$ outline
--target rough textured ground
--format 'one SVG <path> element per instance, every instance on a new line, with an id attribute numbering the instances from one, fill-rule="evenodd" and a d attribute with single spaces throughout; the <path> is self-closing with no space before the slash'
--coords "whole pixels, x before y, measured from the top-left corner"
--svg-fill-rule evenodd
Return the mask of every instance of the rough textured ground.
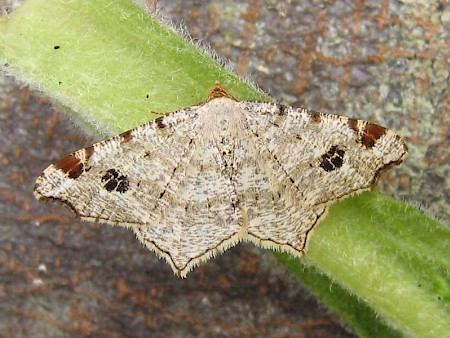
<path id="1" fill-rule="evenodd" d="M 4 337 L 147 337 L 205 337 L 218 336 L 263 337 L 352 337 L 340 321 L 297 283 L 270 254 L 249 245 L 241 245 L 192 272 L 187 280 L 178 280 L 166 264 L 138 245 L 131 232 L 119 228 L 76 222 L 72 216 L 56 206 L 38 204 L 31 195 L 34 181 L 55 154 L 66 154 L 90 143 L 68 127 L 61 114 L 55 111 L 45 99 L 9 79 L 1 78 L 0 95 L 0 158 L 3 170 L 0 179 L 0 334 Z M 411 154 L 405 164 L 385 178 L 380 186 L 387 193 L 426 205 L 432 213 L 449 222 L 450 177 L 449 84 L 450 10 L 448 1 L 281 1 L 269 0 L 209 1 L 158 1 L 165 15 L 177 22 L 183 21 L 193 37 L 203 39 L 231 61 L 240 75 L 249 75 L 260 86 L 284 103 L 371 120 L 405 135 Z"/>

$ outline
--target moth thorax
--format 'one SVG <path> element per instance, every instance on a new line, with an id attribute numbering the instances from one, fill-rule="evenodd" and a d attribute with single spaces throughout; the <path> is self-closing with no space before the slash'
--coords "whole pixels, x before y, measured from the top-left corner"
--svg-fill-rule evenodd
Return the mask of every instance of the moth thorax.
<path id="1" fill-rule="evenodd" d="M 242 120 L 243 116 L 235 101 L 227 98 L 219 98 L 205 104 L 205 111 L 200 115 L 203 123 L 205 137 L 220 142 L 235 138 L 242 130 L 243 126 L 243 122 Z"/>

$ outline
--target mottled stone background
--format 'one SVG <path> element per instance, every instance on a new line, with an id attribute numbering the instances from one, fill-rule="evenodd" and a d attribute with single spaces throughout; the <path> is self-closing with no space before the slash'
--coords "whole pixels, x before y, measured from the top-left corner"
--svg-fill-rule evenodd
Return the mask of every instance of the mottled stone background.
<path id="1" fill-rule="evenodd" d="M 9 78 L 0 77 L 0 159 L 2 167 L 0 178 L 0 336 L 5 337 L 267 337 L 353 337 L 341 321 L 296 282 L 269 253 L 249 245 L 240 245 L 197 269 L 185 281 L 174 277 L 168 265 L 139 245 L 131 232 L 120 228 L 82 223 L 57 206 L 41 204 L 34 200 L 32 190 L 35 179 L 49 163 L 91 142 L 68 126 L 63 115 L 53 109 L 47 99 Z M 403 135 L 411 151 L 406 163 L 384 177 L 379 187 L 387 194 L 420 205 L 445 223 L 449 223 L 450 177 L 450 97 L 449 93 L 450 5 L 449 0 L 435 1 L 388 0 L 378 1 L 283 1 L 269 0 L 223 1 L 161 1 L 157 2 L 163 14 L 177 23 L 182 22 L 194 39 L 201 39 L 230 61 L 239 75 L 247 76 L 276 99 L 288 104 L 370 120 L 393 129 Z M 155 1 L 141 2 L 150 10 L 154 9 Z M 0 1 L 0 7 L 11 6 L 11 1 Z"/>

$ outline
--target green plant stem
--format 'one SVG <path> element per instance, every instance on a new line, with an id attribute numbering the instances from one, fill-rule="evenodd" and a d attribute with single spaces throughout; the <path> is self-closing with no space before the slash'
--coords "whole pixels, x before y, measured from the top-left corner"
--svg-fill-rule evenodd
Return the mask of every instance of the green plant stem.
<path id="1" fill-rule="evenodd" d="M 403 203 L 393 201 L 375 193 L 366 193 L 352 197 L 333 205 L 330 209 L 330 215 L 317 228 L 310 243 L 308 252 L 304 259 L 312 266 L 324 272 L 342 287 L 366 302 L 379 315 L 401 332 L 415 335 L 419 337 L 445 337 L 449 332 L 450 295 L 449 268 L 449 231 L 437 222 L 431 220 L 418 210 Z M 372 337 L 396 336 L 391 332 L 382 334 L 384 327 L 375 328 L 376 322 L 366 327 L 360 320 L 370 320 L 370 312 L 350 297 L 338 297 L 341 291 L 338 286 L 335 300 L 325 291 L 326 286 L 330 287 L 330 293 L 336 287 L 321 281 L 314 269 L 305 270 L 296 262 L 284 255 L 277 254 L 278 258 L 316 293 L 349 322 L 353 322 L 352 326 L 359 334 Z M 351 312 L 348 308 L 361 306 L 360 310 Z"/>
<path id="2" fill-rule="evenodd" d="M 3 70 L 49 95 L 54 101 L 68 109 L 72 117 L 88 128 L 103 136 L 124 131 L 156 117 L 160 113 L 172 111 L 204 101 L 212 85 L 218 81 L 238 99 L 269 100 L 266 96 L 224 69 L 220 65 L 126 0 L 111 1 L 103 0 L 90 1 L 74 0 L 61 1 L 43 0 L 29 0 L 9 18 L 0 20 L 0 61 L 6 65 Z M 449 252 L 450 234 L 448 230 L 411 206 L 394 201 L 375 193 L 368 192 L 334 204 L 324 222 L 319 225 L 311 239 L 308 252 L 304 260 L 306 267 L 282 254 L 277 254 L 280 260 L 336 311 L 360 334 L 366 336 L 397 336 L 394 328 L 403 334 L 424 337 L 445 337 L 450 331 L 450 259 Z M 332 283 L 338 284 L 339 291 L 334 293 Z"/>

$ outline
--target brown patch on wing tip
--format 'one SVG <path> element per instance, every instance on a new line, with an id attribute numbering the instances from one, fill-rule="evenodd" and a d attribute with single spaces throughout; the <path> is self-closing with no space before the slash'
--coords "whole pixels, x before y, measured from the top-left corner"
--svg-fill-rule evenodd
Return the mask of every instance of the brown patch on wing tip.
<path id="1" fill-rule="evenodd" d="M 74 179 L 78 178 L 83 172 L 84 170 L 84 166 L 80 159 L 74 156 L 75 155 L 71 155 L 57 162 L 54 166 L 57 170 L 60 170 L 67 174 L 69 178 Z"/>
<path id="2" fill-rule="evenodd" d="M 118 135 L 124 140 L 121 142 L 126 142 L 130 141 L 133 137 L 131 133 L 132 131 L 133 130 L 129 130 L 125 132 L 124 132 Z"/>
<path id="3" fill-rule="evenodd" d="M 311 122 L 316 123 L 320 123 L 322 120 L 321 113 L 319 112 L 312 111 L 311 110 L 310 115 Z"/>
<path id="4" fill-rule="evenodd" d="M 224 87 L 219 84 L 221 83 L 217 83 L 211 88 L 210 93 L 206 101 L 207 102 L 211 101 L 218 98 L 227 98 L 235 100 L 233 96 L 232 97 Z"/>
<path id="5" fill-rule="evenodd" d="M 348 126 L 352 129 L 357 133 L 359 132 L 358 127 L 358 120 L 351 118 L 349 118 L 347 122 Z"/>
<path id="6" fill-rule="evenodd" d="M 363 145 L 368 148 L 372 148 L 376 143 L 378 139 L 385 134 L 387 129 L 383 127 L 370 123 L 368 123 L 364 128 L 363 132 L 362 141 Z"/>
<path id="7" fill-rule="evenodd" d="M 85 151 L 85 159 L 86 161 L 90 158 L 94 151 L 94 147 L 93 146 L 89 146 L 91 147 L 88 147 L 84 149 Z"/>

